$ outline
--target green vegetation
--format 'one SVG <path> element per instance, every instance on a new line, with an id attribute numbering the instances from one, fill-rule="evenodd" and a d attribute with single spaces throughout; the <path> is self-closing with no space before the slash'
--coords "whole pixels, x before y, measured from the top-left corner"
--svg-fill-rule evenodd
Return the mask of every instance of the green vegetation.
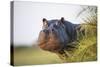
<path id="1" fill-rule="evenodd" d="M 83 8 L 82 12 L 81 10 L 77 17 L 81 17 L 83 21 L 84 22 L 86 23 L 83 23 L 79 26 L 81 27 L 79 31 L 77 32 L 78 34 L 78 39 L 79 41 L 77 45 L 78 45 L 77 48 L 78 49 L 73 49 L 71 52 L 67 51 L 70 55 L 71 53 L 70 57 L 66 57 L 66 62 L 78 62 L 82 61 L 80 62 L 85 61 L 96 61 L 97 59 L 97 7 L 93 7 L 87 6 L 89 7 Z M 83 15 L 85 12 L 86 15 L 85 16 Z M 82 34 L 82 31 L 84 31 L 84 34 Z M 82 15 L 84 16 L 79 16 Z"/>
<path id="2" fill-rule="evenodd" d="M 37 47 L 31 46 L 33 47 L 23 47 L 25 48 L 21 47 L 15 47 L 14 52 L 14 64 L 15 66 L 18 65 L 16 66 L 21 65 L 33 65 L 36 64 L 34 65 L 39 64 L 51 64 L 58 63 L 62 63 L 62 60 L 60 59 L 59 58 L 55 53 L 53 53 L 46 51 L 42 50 Z"/>
<path id="3" fill-rule="evenodd" d="M 22 48 L 24 47 L 21 48 L 17 47 L 19 48 L 15 48 L 14 53 L 14 62 L 15 64 L 13 65 L 33 65 L 36 64 L 34 65 L 39 64 L 48 64 L 61 63 L 64 61 L 62 60 L 54 53 L 53 53 L 39 49 L 40 48 L 36 47 L 32 46 L 34 47 L 26 47 Z M 80 42 L 78 46 L 77 47 L 79 48 L 74 49 L 71 51 L 69 51 L 69 52 L 71 56 L 66 58 L 66 62 L 75 62 L 90 61 L 96 61 L 97 59 L 97 47 L 96 38 L 94 35 L 93 37 L 89 37 L 85 39 L 80 40 Z"/>
<path id="4" fill-rule="evenodd" d="M 97 59 L 97 48 L 96 37 L 89 37 L 81 40 L 80 41 L 77 47 L 79 48 L 76 49 L 74 49 L 68 53 L 72 55 L 71 56 L 66 58 L 66 61 L 69 62 L 78 62 L 82 61 L 80 62 L 85 61 L 96 61 Z"/>

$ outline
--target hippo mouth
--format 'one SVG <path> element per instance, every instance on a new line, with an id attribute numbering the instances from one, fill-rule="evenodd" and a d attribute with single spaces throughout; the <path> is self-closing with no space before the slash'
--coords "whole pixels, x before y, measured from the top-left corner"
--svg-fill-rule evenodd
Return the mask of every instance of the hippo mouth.
<path id="1" fill-rule="evenodd" d="M 43 48 L 41 49 L 53 52 L 59 52 L 61 49 L 62 51 L 62 49 L 64 46 L 65 42 L 61 40 L 62 35 L 60 38 L 58 32 L 60 31 L 53 29 L 45 29 L 41 31 L 40 33 L 39 40 L 39 44 L 40 48 Z M 67 41 L 66 40 L 66 42 L 67 42 Z"/>

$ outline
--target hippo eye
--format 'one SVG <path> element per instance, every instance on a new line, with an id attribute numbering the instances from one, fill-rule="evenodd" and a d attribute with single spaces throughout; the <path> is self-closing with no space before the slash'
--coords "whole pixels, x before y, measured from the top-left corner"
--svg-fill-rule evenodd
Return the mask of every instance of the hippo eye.
<path id="1" fill-rule="evenodd" d="M 61 21 L 58 21 L 58 24 L 61 24 Z"/>
<path id="2" fill-rule="evenodd" d="M 57 25 L 55 23 L 54 28 L 57 28 Z"/>

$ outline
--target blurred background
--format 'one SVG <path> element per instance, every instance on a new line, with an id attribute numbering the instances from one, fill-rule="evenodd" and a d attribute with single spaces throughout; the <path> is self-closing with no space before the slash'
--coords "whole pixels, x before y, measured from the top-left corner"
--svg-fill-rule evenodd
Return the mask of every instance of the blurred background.
<path id="1" fill-rule="evenodd" d="M 28 44 L 29 46 L 34 42 L 37 40 L 38 36 L 39 33 L 42 27 L 42 19 L 45 18 L 48 20 L 57 19 L 61 19 L 59 18 L 63 17 L 67 20 L 71 22 L 76 24 L 81 23 L 80 19 L 76 19 L 76 17 L 80 10 L 82 10 L 81 6 L 77 5 L 66 4 L 62 4 L 48 3 L 37 3 L 26 1 L 28 2 L 19 1 L 15 1 L 14 4 L 14 45 L 23 44 L 23 45 Z M 83 6 L 86 7 L 88 6 Z"/>

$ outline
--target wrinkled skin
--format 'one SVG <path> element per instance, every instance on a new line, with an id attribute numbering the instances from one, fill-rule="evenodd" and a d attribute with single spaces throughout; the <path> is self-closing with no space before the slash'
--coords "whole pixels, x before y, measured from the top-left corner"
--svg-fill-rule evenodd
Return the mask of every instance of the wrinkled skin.
<path id="1" fill-rule="evenodd" d="M 41 31 L 40 32 L 38 39 L 39 46 L 41 49 L 53 52 L 58 53 L 64 53 L 64 50 L 67 49 L 67 44 L 76 40 L 77 40 L 77 36 L 76 29 L 75 27 L 79 25 L 73 24 L 65 20 L 64 19 L 64 18 L 59 19 L 61 20 L 49 20 L 43 19 L 43 26 Z"/>

